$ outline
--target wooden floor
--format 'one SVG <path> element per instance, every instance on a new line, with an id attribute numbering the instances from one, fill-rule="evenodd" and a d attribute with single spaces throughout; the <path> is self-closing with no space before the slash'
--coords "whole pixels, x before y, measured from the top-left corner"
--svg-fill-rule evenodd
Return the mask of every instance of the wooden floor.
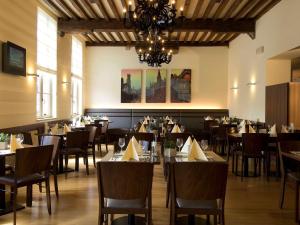
<path id="1" fill-rule="evenodd" d="M 59 187 L 60 199 L 56 200 L 55 194 L 53 191 L 53 186 L 51 186 L 52 202 L 52 216 L 48 215 L 47 211 L 45 193 L 39 193 L 37 185 L 34 187 L 33 200 L 33 207 L 22 210 L 17 212 L 17 224 L 24 225 L 54 225 L 58 224 L 63 225 L 90 225 L 97 224 L 97 219 L 98 201 L 96 175 L 94 167 L 90 164 L 90 176 L 86 176 L 84 167 L 81 165 L 81 172 L 73 173 L 69 173 L 67 179 L 64 174 L 59 176 Z M 225 217 L 227 225 L 292 225 L 296 224 L 294 221 L 294 191 L 292 185 L 288 185 L 284 210 L 280 210 L 278 206 L 279 186 L 279 179 L 272 178 L 268 182 L 264 177 L 250 178 L 246 178 L 242 183 L 239 177 L 234 176 L 229 172 L 226 201 Z M 165 208 L 165 196 L 166 184 L 163 177 L 161 165 L 155 167 L 153 190 L 153 225 L 169 225 L 169 209 Z M 12 214 L 8 214 L 0 217 L 0 224 L 5 225 L 12 224 Z M 20 189 L 18 200 L 21 204 L 25 202 L 25 193 L 24 189 Z"/>

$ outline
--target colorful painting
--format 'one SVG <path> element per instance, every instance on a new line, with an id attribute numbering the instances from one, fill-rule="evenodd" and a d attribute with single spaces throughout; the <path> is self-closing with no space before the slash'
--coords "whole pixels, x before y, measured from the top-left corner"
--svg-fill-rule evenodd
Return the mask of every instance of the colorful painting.
<path id="1" fill-rule="evenodd" d="M 166 101 L 166 85 L 167 73 L 166 69 L 149 69 L 147 70 L 146 71 L 146 102 L 149 103 L 165 103 Z"/>
<path id="2" fill-rule="evenodd" d="M 140 103 L 141 101 L 141 92 L 142 70 L 138 69 L 123 69 L 121 72 L 121 103 Z"/>
<path id="3" fill-rule="evenodd" d="M 191 69 L 172 69 L 171 72 L 171 102 L 174 103 L 187 103 L 191 102 Z"/>

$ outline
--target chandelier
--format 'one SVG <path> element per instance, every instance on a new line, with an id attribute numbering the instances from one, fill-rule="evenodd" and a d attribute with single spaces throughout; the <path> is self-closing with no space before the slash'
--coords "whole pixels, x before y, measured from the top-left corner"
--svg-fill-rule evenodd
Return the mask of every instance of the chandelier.
<path id="1" fill-rule="evenodd" d="M 175 1 L 173 0 L 171 5 L 169 4 L 169 0 L 138 0 L 134 11 L 132 9 L 132 3 L 133 2 L 129 1 L 128 10 L 124 9 L 124 24 L 126 28 L 134 28 L 137 33 L 145 36 L 149 34 L 149 32 L 155 32 L 159 34 L 164 30 L 172 31 L 175 25 L 176 15 Z"/>
<path id="2" fill-rule="evenodd" d="M 162 63 L 164 63 L 168 64 L 171 62 L 172 58 L 172 49 L 168 50 L 164 47 L 164 43 L 165 41 L 162 37 L 158 35 L 154 35 L 154 36 L 149 35 L 147 38 L 147 42 L 148 46 L 147 45 L 145 49 L 141 48 L 138 50 L 138 54 L 139 60 L 142 63 L 146 63 L 149 65 L 147 66 L 156 67 L 160 67 Z"/>

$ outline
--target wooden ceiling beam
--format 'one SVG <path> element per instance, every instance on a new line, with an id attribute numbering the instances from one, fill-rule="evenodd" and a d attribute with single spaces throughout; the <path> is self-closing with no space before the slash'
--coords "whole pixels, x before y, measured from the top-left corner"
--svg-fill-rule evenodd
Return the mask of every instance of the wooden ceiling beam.
<path id="1" fill-rule="evenodd" d="M 204 31 L 223 32 L 246 33 L 255 33 L 255 20 L 253 19 L 232 20 L 232 19 L 224 21 L 222 20 L 202 19 L 194 20 L 186 19 L 183 23 L 179 20 L 177 24 L 174 28 L 174 32 L 197 32 Z M 134 29 L 125 27 L 122 21 L 112 20 L 108 23 L 105 19 L 85 20 L 73 20 L 75 19 L 66 20 L 58 19 L 58 31 L 62 31 L 66 33 L 79 33 L 88 32 L 93 30 L 103 32 L 133 32 Z"/>
<path id="2" fill-rule="evenodd" d="M 124 42 L 124 40 L 120 32 L 116 32 L 116 34 L 121 42 Z"/>
<path id="3" fill-rule="evenodd" d="M 242 18 L 244 15 L 246 13 L 251 10 L 258 1 L 261 1 L 259 0 L 248 0 L 248 1 L 237 13 L 234 17 L 236 19 Z"/>
<path id="4" fill-rule="evenodd" d="M 212 41 L 214 42 L 218 42 L 220 38 L 225 34 L 223 33 L 218 33 L 214 38 Z"/>
<path id="5" fill-rule="evenodd" d="M 181 32 L 177 32 L 176 40 L 179 41 L 180 41 L 180 38 Z"/>
<path id="6" fill-rule="evenodd" d="M 121 2 L 123 9 L 126 9 L 127 11 L 128 6 L 125 0 L 121 0 Z"/>
<path id="7" fill-rule="evenodd" d="M 193 20 L 197 19 L 202 6 L 204 2 L 204 0 L 197 0 L 197 4 L 194 11 L 192 16 L 192 20 Z"/>
<path id="8" fill-rule="evenodd" d="M 100 38 L 94 33 L 91 33 L 91 35 L 98 43 L 101 42 L 102 42 Z"/>
<path id="9" fill-rule="evenodd" d="M 221 19 L 226 20 L 232 17 L 232 15 L 234 12 L 239 6 L 242 2 L 244 0 L 235 0 L 231 5 L 227 11 L 226 12 L 223 18 Z"/>
<path id="10" fill-rule="evenodd" d="M 260 18 L 262 16 L 277 4 L 282 0 L 274 0 L 272 1 L 261 10 L 259 10 L 261 11 L 256 14 L 258 15 L 255 15 L 256 19 Z"/>
<path id="11" fill-rule="evenodd" d="M 207 31 L 203 33 L 198 41 L 199 42 L 203 42 L 208 33 Z"/>
<path id="12" fill-rule="evenodd" d="M 103 41 L 103 42 L 108 43 L 108 39 L 100 32 L 96 32 Z"/>
<path id="13" fill-rule="evenodd" d="M 182 5 L 183 9 L 183 15 L 186 16 L 190 5 L 191 0 L 185 0 L 183 6 Z"/>
<path id="14" fill-rule="evenodd" d="M 81 6 L 78 2 L 77 0 L 72 0 L 74 1 L 70 1 L 72 5 L 76 10 L 77 12 L 77 16 L 78 14 L 80 18 L 85 19 L 90 18 L 89 16 Z"/>
<path id="15" fill-rule="evenodd" d="M 204 20 L 205 19 L 208 18 L 208 17 L 216 2 L 216 0 L 210 0 L 208 6 L 207 6 L 203 15 Z"/>
<path id="16" fill-rule="evenodd" d="M 237 34 L 233 34 L 228 40 L 228 42 L 231 42 L 233 40 L 238 36 L 240 35 L 236 33 Z"/>
<path id="17" fill-rule="evenodd" d="M 74 18 L 79 19 L 80 17 L 66 4 L 64 0 L 58 0 L 54 1 L 57 3 L 57 6 L 58 4 L 61 9 L 62 7 L 62 11 L 63 10 L 69 15 Z"/>
<path id="18" fill-rule="evenodd" d="M 116 40 L 113 35 L 109 32 L 105 32 L 105 34 L 109 37 L 112 42 L 116 42 Z"/>
<path id="19" fill-rule="evenodd" d="M 88 41 L 89 42 L 94 42 L 94 41 L 88 34 L 84 34 L 84 36 Z"/>
<path id="20" fill-rule="evenodd" d="M 109 21 L 110 19 L 106 10 L 101 0 L 88 0 L 91 2 L 89 3 L 96 4 L 101 13 L 103 17 L 106 21 Z"/>
<path id="21" fill-rule="evenodd" d="M 226 33 L 220 41 L 220 42 L 224 42 L 228 41 L 228 39 L 231 35 L 232 37 L 232 33 Z"/>
<path id="22" fill-rule="evenodd" d="M 99 16 L 91 5 L 88 1 L 89 0 L 81 0 L 81 2 L 86 9 L 92 16 L 92 17 L 96 18 L 100 18 Z"/>
<path id="23" fill-rule="evenodd" d="M 164 48 L 174 48 L 182 46 L 183 48 L 184 46 L 191 47 L 196 47 L 215 46 L 228 46 L 229 42 L 193 42 L 173 41 L 169 41 L 171 42 L 165 42 L 164 46 L 166 47 Z M 130 46 L 143 47 L 145 44 L 134 42 L 129 43 L 127 42 L 121 43 L 123 42 L 114 42 L 116 43 L 108 42 L 106 43 L 102 42 L 98 43 L 92 42 L 86 42 L 86 46 L 95 46 L 104 47 L 108 46 L 115 47 Z"/>
<path id="24" fill-rule="evenodd" d="M 116 19 L 121 20 L 121 17 L 116 6 L 114 2 L 116 0 L 107 0 L 110 7 Z"/>
<path id="25" fill-rule="evenodd" d="M 229 0 L 225 0 L 221 1 L 221 2 L 214 15 L 213 14 L 213 19 L 218 19 L 218 18 L 222 12 L 229 2 Z"/>
<path id="26" fill-rule="evenodd" d="M 195 42 L 197 37 L 199 33 L 200 32 L 194 32 L 192 38 L 191 37 L 191 42 Z"/>
<path id="27" fill-rule="evenodd" d="M 43 3 L 48 7 L 59 17 L 66 19 L 66 18 L 70 18 L 68 14 L 67 14 L 62 10 L 54 3 L 50 0 L 43 0 Z"/>
<path id="28" fill-rule="evenodd" d="M 126 39 L 126 41 L 131 43 L 132 41 L 128 33 L 127 32 L 123 32 L 124 35 Z"/>
<path id="29" fill-rule="evenodd" d="M 191 32 L 186 32 L 184 39 L 185 44 L 188 40 L 190 33 Z"/>
<path id="30" fill-rule="evenodd" d="M 140 41 L 140 37 L 139 36 L 136 32 L 132 32 L 134 36 L 136 41 Z"/>
<path id="31" fill-rule="evenodd" d="M 92 18 L 87 11 L 83 6 L 80 1 L 81 0 L 74 0 L 74 1 L 77 5 L 79 9 L 77 10 L 79 10 L 83 13 L 85 17 L 91 19 Z M 71 1 L 72 3 L 73 5 L 73 1 Z"/>
<path id="32" fill-rule="evenodd" d="M 267 0 L 265 1 L 258 1 L 256 5 L 245 15 L 245 18 L 249 18 L 254 17 L 255 14 L 264 7 L 264 5 L 268 4 L 269 2 L 267 1 L 273 1 L 271 0 Z"/>
<path id="33" fill-rule="evenodd" d="M 206 42 L 209 41 L 213 41 L 213 39 L 216 34 L 217 33 L 211 32 L 209 36 L 206 38 Z"/>

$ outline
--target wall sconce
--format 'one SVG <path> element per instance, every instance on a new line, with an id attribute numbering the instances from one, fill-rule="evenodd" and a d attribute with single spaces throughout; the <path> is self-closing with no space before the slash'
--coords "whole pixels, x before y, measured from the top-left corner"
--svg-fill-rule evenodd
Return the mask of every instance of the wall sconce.
<path id="1" fill-rule="evenodd" d="M 238 90 L 240 88 L 238 87 L 233 87 L 229 89 L 233 90 Z"/>
<path id="2" fill-rule="evenodd" d="M 34 73 L 27 73 L 27 76 L 31 77 L 35 77 L 35 78 L 39 77 L 39 75 Z"/>
<path id="3" fill-rule="evenodd" d="M 254 86 L 258 83 L 254 82 L 251 82 L 247 83 L 247 86 Z"/>
<path id="4" fill-rule="evenodd" d="M 64 81 L 63 80 L 62 84 L 68 85 L 72 83 L 68 81 Z"/>

